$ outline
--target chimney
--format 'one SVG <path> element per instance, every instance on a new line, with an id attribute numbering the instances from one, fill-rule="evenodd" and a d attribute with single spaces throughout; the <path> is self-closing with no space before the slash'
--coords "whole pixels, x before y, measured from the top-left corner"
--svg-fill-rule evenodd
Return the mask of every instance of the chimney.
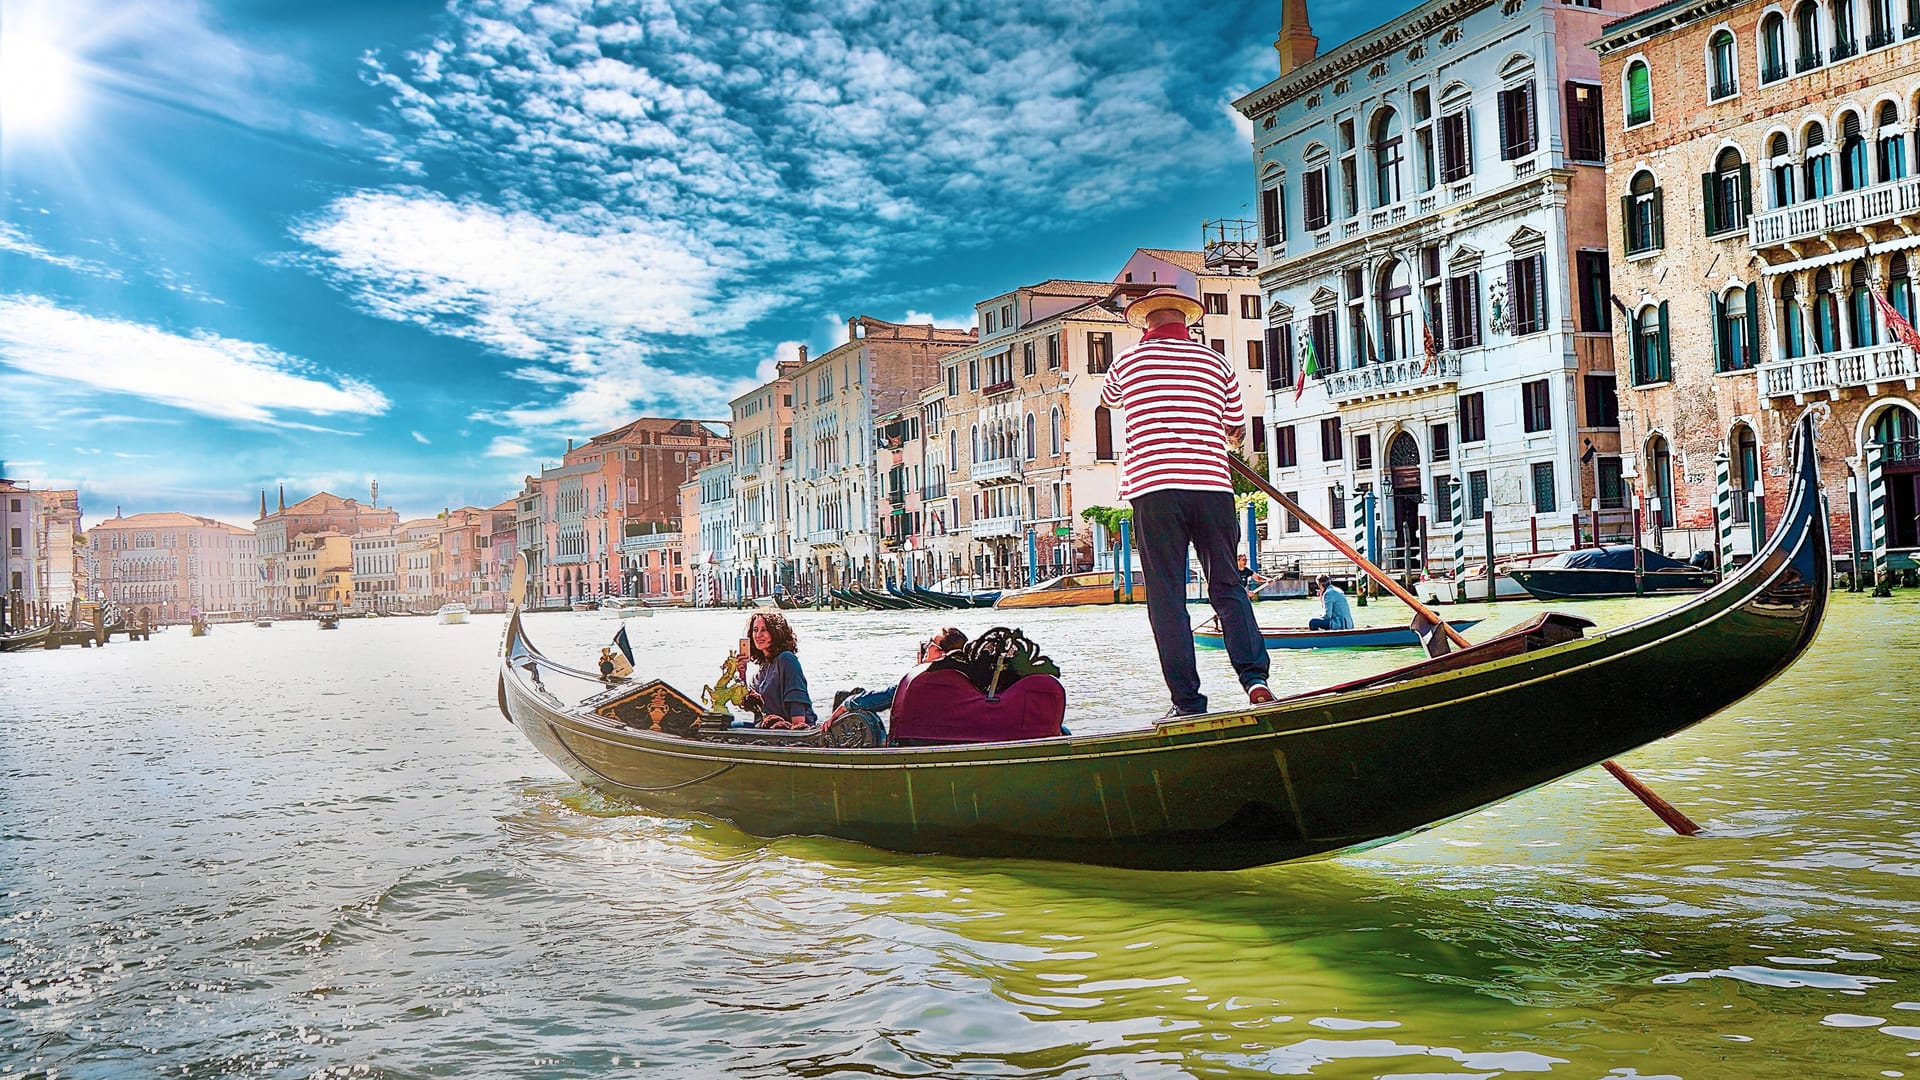
<path id="1" fill-rule="evenodd" d="M 1280 74 L 1284 76 L 1314 59 L 1317 54 L 1317 37 L 1313 34 L 1308 15 L 1306 0 L 1282 0 L 1282 15 L 1280 33 L 1274 45 L 1279 55 Z"/>
<path id="2" fill-rule="evenodd" d="M 278 508 L 280 512 L 284 512 L 286 508 L 284 490 L 284 484 L 280 484 L 278 491 Z"/>
<path id="3" fill-rule="evenodd" d="M 260 489 L 260 511 L 259 518 L 264 519 L 267 515 L 267 503 L 264 489 Z"/>
<path id="4" fill-rule="evenodd" d="M 809 350 L 807 345 L 803 344 L 798 346 L 798 363 L 802 365 L 808 363 Z"/>
<path id="5" fill-rule="evenodd" d="M 852 317 L 848 319 L 848 343 L 852 343 L 859 340 L 861 319 L 858 317 Z"/>
<path id="6" fill-rule="evenodd" d="M 570 437 L 567 440 L 566 452 L 570 453 L 574 448 L 574 439 Z"/>

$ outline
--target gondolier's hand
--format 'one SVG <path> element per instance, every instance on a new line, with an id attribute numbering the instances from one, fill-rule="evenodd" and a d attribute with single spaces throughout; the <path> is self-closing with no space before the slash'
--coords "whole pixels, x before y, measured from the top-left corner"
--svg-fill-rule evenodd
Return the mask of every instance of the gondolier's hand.
<path id="1" fill-rule="evenodd" d="M 1237 449 L 1242 445 L 1245 435 L 1243 429 L 1236 425 L 1227 425 L 1225 429 L 1225 438 L 1231 448 Z"/>

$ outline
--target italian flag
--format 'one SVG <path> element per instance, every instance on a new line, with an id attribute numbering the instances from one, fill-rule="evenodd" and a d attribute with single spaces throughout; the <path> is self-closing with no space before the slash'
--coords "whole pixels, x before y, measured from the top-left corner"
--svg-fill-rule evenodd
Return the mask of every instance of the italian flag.
<path id="1" fill-rule="evenodd" d="M 1302 351 L 1302 361 L 1296 385 L 1296 395 L 1295 400 L 1297 404 L 1303 392 L 1309 375 L 1317 372 L 1319 367 L 1312 337 L 1308 335 L 1303 337 Z"/>

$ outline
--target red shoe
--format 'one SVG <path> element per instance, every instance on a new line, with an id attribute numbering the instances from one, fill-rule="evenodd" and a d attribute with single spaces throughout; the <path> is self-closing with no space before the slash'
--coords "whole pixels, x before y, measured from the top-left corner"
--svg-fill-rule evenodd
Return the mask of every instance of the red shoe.
<path id="1" fill-rule="evenodd" d="M 1266 684 L 1260 683 L 1247 689 L 1250 705 L 1257 706 L 1268 704 L 1275 700 L 1275 696 Z"/>

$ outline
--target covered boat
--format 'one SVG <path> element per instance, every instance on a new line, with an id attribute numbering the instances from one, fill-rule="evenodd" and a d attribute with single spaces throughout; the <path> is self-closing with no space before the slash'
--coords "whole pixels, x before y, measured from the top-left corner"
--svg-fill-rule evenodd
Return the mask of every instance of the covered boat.
<path id="1" fill-rule="evenodd" d="M 1639 549 L 1642 570 L 1636 574 L 1634 545 L 1624 544 L 1570 550 L 1528 567 L 1515 567 L 1509 571 L 1511 578 L 1535 598 L 1544 600 L 1589 599 L 1696 592 L 1710 588 L 1716 579 L 1715 573 L 1643 548 Z"/>
<path id="2" fill-rule="evenodd" d="M 1270 649 L 1365 648 L 1411 647 L 1423 644 L 1411 626 L 1362 627 L 1343 630 L 1314 630 L 1306 628 L 1270 627 L 1259 627 L 1265 646 Z M 1194 630 L 1195 644 L 1203 647 L 1224 649 L 1225 643 L 1216 619 L 1211 619 Z M 1477 625 L 1481 619 L 1449 620 L 1449 625 L 1459 632 Z"/>
<path id="3" fill-rule="evenodd" d="M 1775 533 L 1739 574 L 1657 616 L 1587 636 L 1588 620 L 1553 613 L 1467 649 L 1266 705 L 1168 720 L 1122 731 L 976 744 L 858 749 L 812 744 L 756 745 L 710 737 L 693 701 L 660 681 L 606 691 L 592 675 L 559 666 L 538 653 L 515 616 L 509 620 L 497 685 L 501 711 L 539 750 L 580 783 L 664 813 L 708 815 L 760 836 L 824 835 L 896 851 L 1062 860 L 1151 869 L 1231 869 L 1365 848 L 1433 827 L 1690 727 L 1759 689 L 1796 661 L 1816 635 L 1828 599 L 1831 569 L 1809 418 L 1801 418 L 1794 483 Z M 551 684 L 565 679 L 598 692 L 584 703 L 562 697 Z"/>

